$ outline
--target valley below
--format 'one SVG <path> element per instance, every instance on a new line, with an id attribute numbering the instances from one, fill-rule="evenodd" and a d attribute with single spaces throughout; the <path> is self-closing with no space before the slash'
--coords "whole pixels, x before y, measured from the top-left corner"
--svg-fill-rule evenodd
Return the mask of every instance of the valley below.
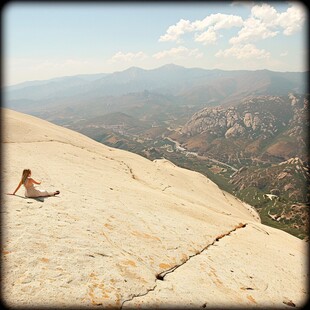
<path id="1" fill-rule="evenodd" d="M 283 230 L 303 239 L 308 237 L 308 226 L 309 218 L 308 211 L 309 193 L 307 185 L 309 177 L 309 168 L 306 145 L 306 134 L 307 119 L 299 118 L 300 131 L 304 134 L 294 135 L 294 131 L 299 126 L 295 124 L 279 125 L 279 129 L 275 126 L 270 129 L 257 133 L 249 132 L 255 137 L 249 137 L 239 133 L 232 137 L 221 136 L 220 129 L 215 126 L 211 126 L 202 133 L 190 135 L 183 131 L 189 127 L 188 123 L 183 125 L 174 121 L 168 121 L 160 125 L 138 128 L 121 120 L 124 115 L 115 113 L 111 118 L 118 117 L 121 119 L 108 126 L 103 122 L 95 124 L 83 121 L 68 125 L 69 128 L 84 134 L 104 144 L 136 153 L 152 160 L 164 158 L 179 166 L 202 173 L 212 180 L 224 190 L 232 194 L 241 200 L 253 206 L 259 213 L 263 223 Z M 259 100 L 269 101 L 275 99 L 267 97 Z M 300 98 L 304 110 L 303 100 L 307 103 L 306 98 Z M 303 117 L 308 116 L 305 110 L 301 113 Z M 280 119 L 274 119 L 274 123 L 280 123 Z M 215 110 L 206 108 L 207 111 Z"/>

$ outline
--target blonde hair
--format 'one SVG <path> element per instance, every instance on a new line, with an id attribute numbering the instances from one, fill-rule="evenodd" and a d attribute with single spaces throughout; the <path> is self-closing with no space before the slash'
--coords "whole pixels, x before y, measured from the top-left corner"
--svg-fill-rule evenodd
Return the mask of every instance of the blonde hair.
<path id="1" fill-rule="evenodd" d="M 22 175 L 22 179 L 21 177 L 22 184 L 24 184 L 26 180 L 31 173 L 31 170 L 29 169 L 24 169 Z"/>

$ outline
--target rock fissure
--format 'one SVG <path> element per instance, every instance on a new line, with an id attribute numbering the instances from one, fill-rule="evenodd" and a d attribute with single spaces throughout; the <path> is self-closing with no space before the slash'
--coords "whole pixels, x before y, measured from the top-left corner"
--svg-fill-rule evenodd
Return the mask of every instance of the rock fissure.
<path id="1" fill-rule="evenodd" d="M 166 187 L 161 190 L 164 191 L 172 186 L 169 185 L 167 186 Z"/>
<path id="2" fill-rule="evenodd" d="M 154 291 L 157 286 L 157 284 L 155 284 L 152 288 L 148 289 L 147 290 L 145 293 L 141 294 L 134 294 L 131 296 L 132 297 L 123 301 L 120 307 L 120 309 L 122 309 L 125 302 L 127 302 L 131 301 L 135 298 L 140 297 L 142 297 L 146 295 L 151 291 Z"/>
<path id="3" fill-rule="evenodd" d="M 156 283 L 158 280 L 163 281 L 166 275 L 173 272 L 180 267 L 187 263 L 191 258 L 201 254 L 211 246 L 212 246 L 221 239 L 225 237 L 230 235 L 233 232 L 239 229 L 244 228 L 249 224 L 246 223 L 240 223 L 231 230 L 226 233 L 220 235 L 215 238 L 213 242 L 204 247 L 203 249 L 195 254 L 190 256 L 183 262 L 182 263 L 171 268 L 156 275 L 156 281 L 155 279 Z M 125 302 L 127 302 L 131 301 L 135 298 L 138 298 L 146 295 L 150 292 L 155 290 L 157 286 L 157 284 L 155 284 L 152 288 L 148 289 L 145 293 L 141 294 L 133 294 L 130 298 L 123 301 L 121 306 L 120 309 L 122 309 Z"/>
<path id="4" fill-rule="evenodd" d="M 173 272 L 178 268 L 182 266 L 190 260 L 191 258 L 201 254 L 211 246 L 215 244 L 217 242 L 224 237 L 229 236 L 230 234 L 238 229 L 246 227 L 247 224 L 239 223 L 235 228 L 224 234 L 217 236 L 213 242 L 209 244 L 200 251 L 188 257 L 185 261 L 180 264 L 173 267 L 167 270 L 156 275 L 156 279 L 159 280 L 163 281 L 165 276 L 168 274 Z"/>

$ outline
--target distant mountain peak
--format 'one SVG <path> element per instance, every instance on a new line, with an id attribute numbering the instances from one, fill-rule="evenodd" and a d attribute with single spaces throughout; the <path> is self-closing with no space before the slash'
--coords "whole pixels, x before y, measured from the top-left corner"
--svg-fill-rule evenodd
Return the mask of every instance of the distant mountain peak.
<path id="1" fill-rule="evenodd" d="M 120 72 L 123 72 L 138 71 L 144 71 L 146 70 L 139 67 L 133 66 L 131 67 L 130 67 L 127 69 L 123 71 Z"/>
<path id="2" fill-rule="evenodd" d="M 172 68 L 185 68 L 185 67 L 178 65 L 177 65 L 173 63 L 169 63 L 171 64 L 166 64 L 161 67 Z"/>

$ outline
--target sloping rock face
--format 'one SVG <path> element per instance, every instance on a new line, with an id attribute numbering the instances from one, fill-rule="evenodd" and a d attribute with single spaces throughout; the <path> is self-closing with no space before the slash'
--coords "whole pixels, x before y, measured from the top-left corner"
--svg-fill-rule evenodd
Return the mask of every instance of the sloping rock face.
<path id="1" fill-rule="evenodd" d="M 50 190 L 61 190 L 59 196 L 42 199 L 26 199 L 21 188 L 15 196 L 2 195 L 2 289 L 4 302 L 10 307 L 111 307 L 120 308 L 144 306 L 148 308 L 173 306 L 188 307 L 241 306 L 271 306 L 286 307 L 289 303 L 300 307 L 307 301 L 306 243 L 282 231 L 262 225 L 254 210 L 220 189 L 212 182 L 201 174 L 180 168 L 165 160 L 150 161 L 135 154 L 110 148 L 74 132 L 27 115 L 3 109 L 3 158 L 2 191 L 11 193 L 18 184 L 23 168 L 31 168 L 33 178 L 43 181 L 40 187 Z"/>

